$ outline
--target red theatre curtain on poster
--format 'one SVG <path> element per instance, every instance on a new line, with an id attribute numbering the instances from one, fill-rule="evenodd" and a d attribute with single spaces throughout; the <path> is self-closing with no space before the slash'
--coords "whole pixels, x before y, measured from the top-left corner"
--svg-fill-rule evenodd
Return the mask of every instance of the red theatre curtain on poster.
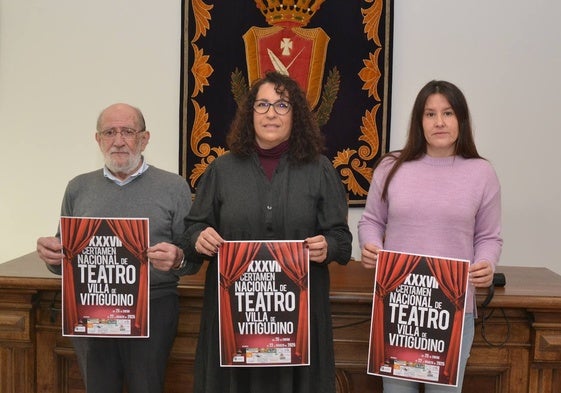
<path id="1" fill-rule="evenodd" d="M 373 303 L 368 369 L 368 374 L 418 381 L 427 383 L 457 386 L 457 381 L 464 315 L 464 310 L 467 292 L 469 261 L 411 254 L 382 250 L 378 256 Z"/>
<path id="2" fill-rule="evenodd" d="M 308 287 L 309 255 L 303 241 L 250 241 L 248 242 L 225 242 L 219 250 L 218 261 L 221 366 L 288 366 L 309 365 L 309 304 Z"/>
<path id="3" fill-rule="evenodd" d="M 61 239 L 63 247 L 62 287 L 63 323 L 63 335 L 71 336 L 120 337 L 149 337 L 149 265 L 146 253 L 149 242 L 149 219 L 88 218 L 80 217 L 61 217 L 60 224 Z"/>

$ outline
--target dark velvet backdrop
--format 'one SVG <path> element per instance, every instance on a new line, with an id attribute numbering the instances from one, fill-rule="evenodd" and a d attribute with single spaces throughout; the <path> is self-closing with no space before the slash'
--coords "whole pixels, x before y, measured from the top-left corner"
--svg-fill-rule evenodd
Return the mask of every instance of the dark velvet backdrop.
<path id="1" fill-rule="evenodd" d="M 234 1 L 196 0 L 184 0 L 183 9 L 180 153 L 180 173 L 187 179 L 195 194 L 198 180 L 210 162 L 226 151 L 225 137 L 239 100 L 253 80 L 272 67 L 283 68 L 302 84 L 327 140 L 327 155 L 332 161 L 348 193 L 350 206 L 362 206 L 365 201 L 372 174 L 372 165 L 389 147 L 390 104 L 391 100 L 392 0 L 238 0 Z M 307 13 L 298 11 L 301 5 L 312 10 Z M 284 3 L 284 8 L 273 6 Z"/>

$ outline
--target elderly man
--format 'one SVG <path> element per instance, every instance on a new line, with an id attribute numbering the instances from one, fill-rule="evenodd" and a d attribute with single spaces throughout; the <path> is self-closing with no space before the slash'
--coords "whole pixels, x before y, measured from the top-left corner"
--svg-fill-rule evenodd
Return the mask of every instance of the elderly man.
<path id="1" fill-rule="evenodd" d="M 129 393 L 154 393 L 163 391 L 167 360 L 176 334 L 178 319 L 178 305 L 177 286 L 180 275 L 188 273 L 181 240 L 185 227 L 184 220 L 191 207 L 191 193 L 185 180 L 178 175 L 157 168 L 146 163 L 142 154 L 150 139 L 150 132 L 146 130 L 144 118 L 140 110 L 127 104 L 118 103 L 110 106 L 102 111 L 98 118 L 95 138 L 104 156 L 105 168 L 80 175 L 69 182 L 62 202 L 61 215 L 81 217 L 149 218 L 150 244 L 147 253 L 150 263 L 150 338 L 110 338 L 72 337 L 73 343 L 88 393 L 121 393 L 125 384 Z M 54 237 L 40 237 L 37 242 L 37 252 L 51 271 L 61 274 L 62 247 L 59 233 Z"/>

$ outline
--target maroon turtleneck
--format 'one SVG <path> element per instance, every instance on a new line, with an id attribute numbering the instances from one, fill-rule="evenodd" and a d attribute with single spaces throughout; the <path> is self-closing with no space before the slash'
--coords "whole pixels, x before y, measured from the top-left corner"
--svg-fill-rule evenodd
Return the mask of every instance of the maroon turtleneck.
<path id="1" fill-rule="evenodd" d="M 256 145 L 255 146 L 256 151 L 260 161 L 262 167 L 265 173 L 269 180 L 271 180 L 274 172 L 277 167 L 279 162 L 282 155 L 288 151 L 289 147 L 289 141 L 287 140 L 274 147 L 270 149 L 263 149 Z"/>

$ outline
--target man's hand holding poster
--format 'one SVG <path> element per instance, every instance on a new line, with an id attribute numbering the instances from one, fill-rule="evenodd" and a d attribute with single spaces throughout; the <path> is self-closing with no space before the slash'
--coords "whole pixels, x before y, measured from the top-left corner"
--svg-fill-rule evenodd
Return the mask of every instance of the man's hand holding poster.
<path id="1" fill-rule="evenodd" d="M 457 379 L 463 327 L 464 311 L 467 292 L 469 261 L 403 253 L 381 250 L 378 255 L 374 291 L 368 367 L 368 374 L 418 381 L 428 383 L 457 386 Z"/>
<path id="2" fill-rule="evenodd" d="M 61 217 L 60 230 L 63 249 L 62 281 L 63 335 L 68 336 L 121 337 L 149 337 L 149 314 L 149 265 L 146 253 L 149 242 L 148 219 L 85 218 L 79 217 Z"/>
<path id="3" fill-rule="evenodd" d="M 224 242 L 219 251 L 218 260 L 221 366 L 288 366 L 309 365 L 309 304 L 308 287 L 309 255 L 303 241 L 249 241 L 247 242 Z"/>

